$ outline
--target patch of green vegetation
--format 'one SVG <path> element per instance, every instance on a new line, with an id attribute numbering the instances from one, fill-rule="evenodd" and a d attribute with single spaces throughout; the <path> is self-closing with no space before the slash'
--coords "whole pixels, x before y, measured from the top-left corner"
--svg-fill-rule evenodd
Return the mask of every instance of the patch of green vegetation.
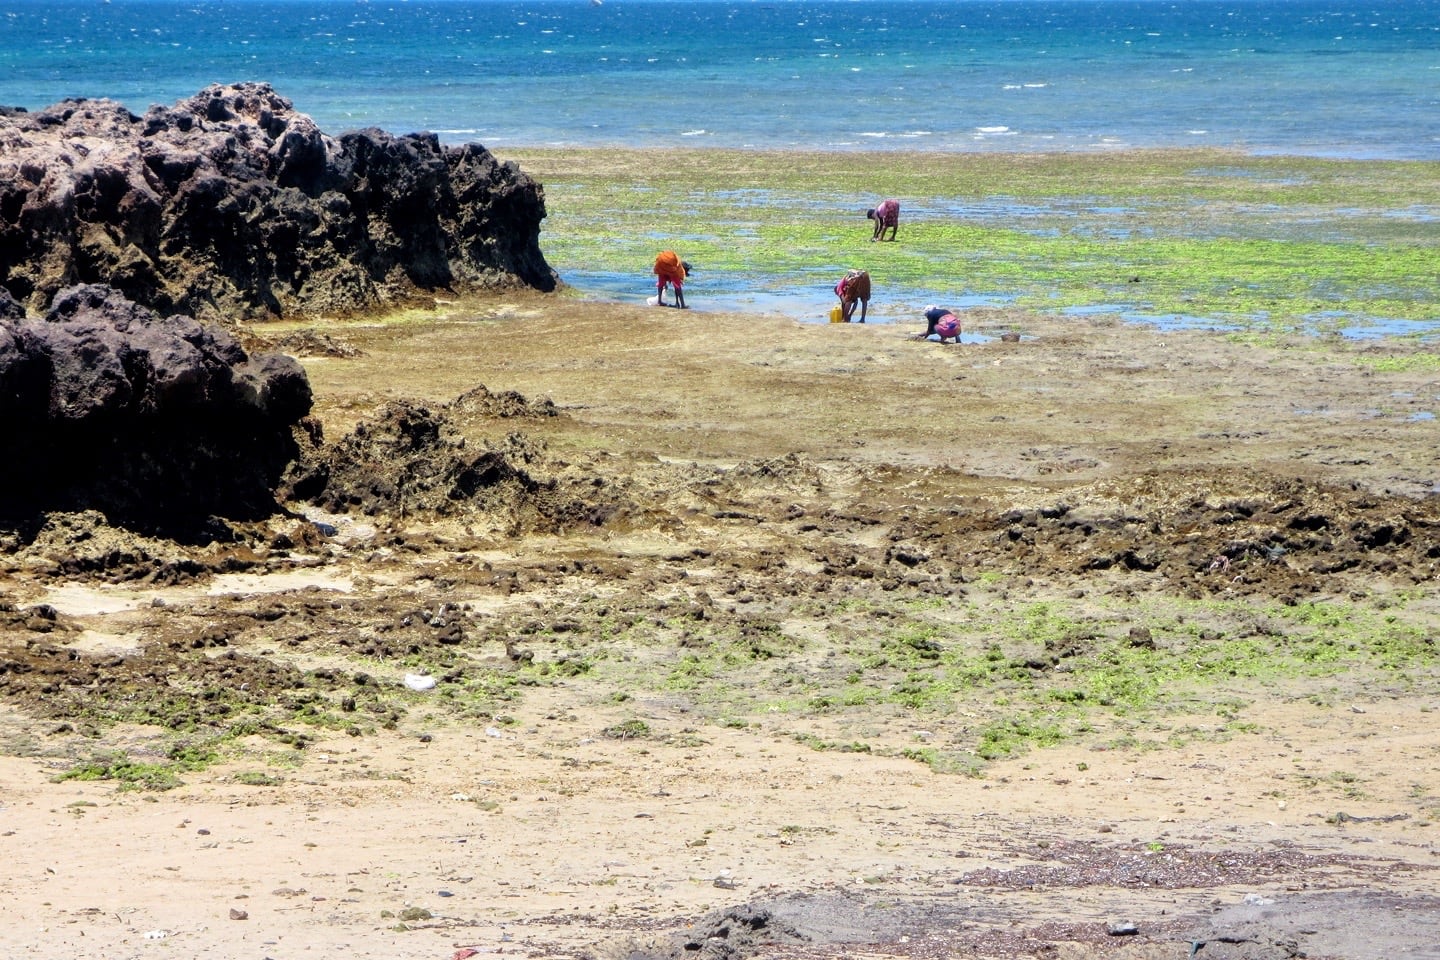
<path id="1" fill-rule="evenodd" d="M 829 741 L 812 734 L 795 734 L 793 739 L 813 750 L 824 752 L 861 753 L 868 754 L 873 752 L 871 745 L 858 741 L 843 742 L 839 741 Z"/>
<path id="2" fill-rule="evenodd" d="M 476 671 L 461 683 L 445 684 L 437 688 L 438 697 L 442 702 L 454 704 L 466 715 L 474 717 L 486 717 L 492 715 L 499 705 L 513 702 L 521 697 L 523 687 L 540 685 L 540 681 L 531 673 L 523 671 Z"/>
<path id="3" fill-rule="evenodd" d="M 1357 358 L 1356 362 L 1377 372 L 1396 372 L 1433 371 L 1440 370 L 1440 354 L 1425 352 L 1411 354 L 1379 357 L 1365 356 Z"/>
<path id="4" fill-rule="evenodd" d="M 984 774 L 980 758 L 927 747 L 928 748 L 906 748 L 900 751 L 900 756 L 924 764 L 937 774 L 956 775 L 978 778 Z"/>
<path id="5" fill-rule="evenodd" d="M 1258 328 L 1330 330 L 1372 316 L 1434 325 L 1440 292 L 1433 283 L 1433 262 L 1440 241 L 1425 223 L 1393 213 L 1435 204 L 1440 164 L 1252 157 L 1215 151 L 1167 151 L 1136 158 L 1104 155 L 1026 158 L 1003 155 L 897 155 L 887 169 L 886 192 L 910 203 L 899 244 L 870 245 L 868 225 L 855 218 L 874 191 L 873 157 L 863 154 L 769 154 L 734 151 L 667 151 L 663 163 L 644 151 L 526 151 L 518 159 L 546 184 L 548 217 L 541 244 L 557 270 L 646 274 L 659 237 L 681 237 L 686 257 L 705 266 L 705 281 L 773 289 L 828 289 L 838 268 L 864 264 L 884 290 L 959 291 L 1046 311 L 1112 305 L 1153 315 L 1182 314 Z"/>
<path id="6" fill-rule="evenodd" d="M 1345 771 L 1335 771 L 1330 774 L 1328 779 L 1341 793 L 1345 797 L 1349 799 L 1363 799 L 1368 795 L 1361 784 L 1361 778 L 1356 774 Z"/>
<path id="7" fill-rule="evenodd" d="M 1440 665 L 1424 611 L 1411 622 L 1397 603 L 1374 609 L 1350 602 L 1273 603 L 1205 600 L 1192 603 L 1172 601 L 1164 618 L 1127 604 L 1082 613 L 1059 602 L 1026 603 L 1008 611 L 1001 605 L 987 605 L 988 621 L 955 620 L 956 607 L 913 610 L 895 626 L 867 637 L 849 631 L 825 669 L 787 678 L 812 690 L 803 700 L 755 698 L 771 711 L 822 713 L 836 719 L 885 716 L 884 708 L 939 718 L 976 717 L 967 727 L 971 763 L 1002 759 L 1105 729 L 1111 749 L 1157 750 L 1257 733 L 1259 728 L 1243 716 L 1249 699 L 1224 690 L 1230 684 L 1349 674 L 1358 667 L 1386 671 L 1405 683 Z M 1167 728 L 1157 720 L 1170 713 L 1191 714 L 1216 715 L 1220 722 L 1194 721 Z M 1148 736 L 1113 732 L 1115 718 L 1134 717 Z M 1147 643 L 1134 643 L 1129 632 L 1133 623 L 1147 624 Z M 932 765 L 937 752 L 921 748 L 905 754 Z M 815 749 L 834 749 L 836 741 L 815 741 Z"/>
<path id="8" fill-rule="evenodd" d="M 991 760 L 1018 755 L 1036 747 L 1052 746 L 1063 741 L 1066 736 L 1059 724 L 1052 719 L 1036 716 L 1007 716 L 993 722 L 980 731 L 975 752 L 982 759 Z"/>
<path id="9" fill-rule="evenodd" d="M 646 738 L 650 736 L 651 730 L 647 722 L 637 718 L 632 718 L 605 728 L 602 733 L 606 738 L 624 740 Z"/>
<path id="10" fill-rule="evenodd" d="M 65 704 L 66 716 L 96 739 L 102 737 L 106 729 L 117 724 L 137 724 L 165 731 L 167 735 L 184 737 L 186 743 L 204 742 L 215 747 L 253 736 L 301 750 L 314 739 L 314 728 L 360 734 L 381 728 L 394 729 L 403 713 L 402 698 L 363 674 L 343 675 L 327 668 L 310 672 L 278 664 L 266 664 L 251 681 L 235 682 L 230 674 L 191 662 L 167 684 L 127 683 L 103 684 L 93 693 Z M 241 668 L 252 669 L 257 661 L 247 657 L 240 661 Z"/>
<path id="11" fill-rule="evenodd" d="M 1288 620 L 1295 625 L 1279 643 L 1280 651 L 1303 663 L 1333 666 L 1342 663 L 1366 662 L 1390 671 L 1401 671 L 1440 663 L 1440 650 L 1432 631 L 1420 625 L 1402 623 L 1395 616 L 1348 604 L 1312 602 L 1289 606 L 1281 604 L 1266 608 L 1267 614 L 1278 620 Z"/>
<path id="12" fill-rule="evenodd" d="M 534 664 L 530 668 L 536 676 L 550 678 L 554 677 L 563 678 L 571 678 L 581 676 L 590 672 L 593 667 L 593 659 L 588 657 L 561 657 L 554 661 L 546 661 Z"/>
<path id="13" fill-rule="evenodd" d="M 212 745 L 177 744 L 171 747 L 164 761 L 142 761 L 134 759 L 122 752 L 105 753 L 78 763 L 55 778 L 57 782 L 73 780 L 82 781 L 104 780 L 117 782 L 121 789 L 139 789 L 157 791 L 165 791 L 184 785 L 180 773 L 201 770 L 219 758 Z"/>
<path id="14" fill-rule="evenodd" d="M 666 686 L 675 689 L 693 689 L 705 681 L 715 677 L 721 671 L 722 665 L 717 657 L 693 655 L 682 656 L 670 671 L 666 679 Z"/>

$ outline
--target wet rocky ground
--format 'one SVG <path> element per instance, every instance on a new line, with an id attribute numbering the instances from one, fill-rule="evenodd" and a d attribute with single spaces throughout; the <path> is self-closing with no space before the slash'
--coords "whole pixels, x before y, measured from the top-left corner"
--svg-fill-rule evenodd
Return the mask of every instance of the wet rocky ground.
<path id="1" fill-rule="evenodd" d="M 1059 830 L 989 839 L 922 883 L 716 890 L 732 904 L 713 913 L 518 918 L 530 955 L 575 954 L 582 927 L 596 956 L 836 956 L 1335 958 L 1438 956 L 1432 825 L 1440 810 L 1434 751 L 1406 747 L 1435 710 L 1440 509 L 1433 494 L 1433 436 L 1408 405 L 1438 392 L 1421 344 L 1238 344 L 1220 337 L 1006 316 L 1026 332 L 1018 344 L 951 347 L 910 342 L 892 330 L 836 330 L 715 314 L 703 334 L 642 310 L 520 298 L 399 327 L 371 324 L 253 333 L 295 351 L 311 376 L 324 432 L 288 477 L 283 511 L 268 521 L 226 524 L 212 543 L 185 545 L 116 528 L 97 512 L 60 513 L 0 536 L 0 683 L 6 751 L 70 776 L 161 794 L 245 756 L 332 743 L 412 742 L 460 728 L 516 735 L 533 715 L 592 729 L 586 745 L 680 757 L 724 735 L 781 737 L 829 760 L 901 762 L 937 784 L 1001 785 L 1063 757 L 1031 790 L 1064 797 L 1105 757 L 1188 758 L 1199 744 L 1216 751 L 1212 766 L 1186 775 L 1216 784 L 1272 777 L 1240 745 L 1296 737 L 1267 710 L 1289 704 L 1324 717 L 1403 714 L 1387 740 L 1364 740 L 1365 762 L 1291 773 L 1280 800 L 1317 796 L 1327 837 L 1379 830 L 1384 849 L 1335 841 L 1214 844 L 1226 825 L 1192 804 L 1171 812 L 1187 833 L 1160 842 Z M 539 343 L 529 331 L 564 314 L 569 343 Z M 1119 785 L 1103 799 L 1104 816 L 1123 820 L 1130 797 Z M 915 397 L 942 397 L 947 417 L 913 415 Z"/>

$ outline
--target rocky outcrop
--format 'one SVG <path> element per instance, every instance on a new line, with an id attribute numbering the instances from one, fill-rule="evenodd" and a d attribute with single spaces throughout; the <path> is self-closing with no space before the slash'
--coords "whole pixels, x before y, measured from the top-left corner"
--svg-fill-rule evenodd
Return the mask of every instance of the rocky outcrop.
<path id="1" fill-rule="evenodd" d="M 545 214 L 543 188 L 511 163 L 500 163 L 480 144 L 444 147 L 433 134 L 394 136 L 374 128 L 331 138 L 266 83 L 213 86 L 170 107 L 154 106 L 141 118 L 111 100 L 67 100 L 33 113 L 0 111 L 0 285 L 34 314 L 44 313 L 59 290 L 81 283 L 105 283 L 154 312 L 221 320 L 362 310 L 397 303 L 424 292 L 515 285 L 553 290 L 557 280 L 538 247 L 539 226 Z"/>
<path id="2" fill-rule="evenodd" d="M 43 320 L 24 319 L 13 300 L 0 289 L 0 455 L 8 465 L 0 474 L 0 521 L 10 526 L 30 525 L 48 511 L 96 509 L 117 525 L 185 537 L 203 535 L 212 515 L 239 521 L 266 516 L 278 510 L 274 491 L 286 467 L 297 456 L 296 428 L 306 424 L 312 398 L 306 374 L 296 361 L 281 354 L 247 354 L 227 331 L 181 315 L 161 316 L 104 286 L 79 286 L 60 291 Z"/>
<path id="3" fill-rule="evenodd" d="M 524 418 L 538 420 L 561 415 L 549 401 L 531 401 L 513 392 L 495 394 L 480 385 L 448 404 L 433 407 L 406 400 L 389 401 L 335 443 L 306 445 L 284 480 L 282 491 L 287 500 L 307 502 L 331 512 L 400 518 L 410 516 L 463 518 L 467 528 L 480 527 L 514 536 L 604 525 L 635 515 L 642 507 L 619 483 L 598 478 L 592 464 L 577 464 L 552 456 L 544 442 L 514 431 L 501 440 L 468 443 L 460 427 L 464 421 Z"/>

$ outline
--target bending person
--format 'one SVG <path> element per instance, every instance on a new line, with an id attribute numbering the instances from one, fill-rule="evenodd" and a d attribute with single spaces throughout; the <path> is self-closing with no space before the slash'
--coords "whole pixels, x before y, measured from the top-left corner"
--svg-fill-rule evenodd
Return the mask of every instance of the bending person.
<path id="1" fill-rule="evenodd" d="M 872 236 L 872 242 L 884 239 L 883 235 L 887 227 L 891 232 L 890 240 L 894 241 L 898 232 L 898 223 L 900 211 L 899 201 L 892 199 L 886 199 L 875 208 L 867 210 L 866 217 L 874 221 L 874 230 Z"/>
<path id="2" fill-rule="evenodd" d="M 683 291 L 684 282 L 691 269 L 690 264 L 681 260 L 675 252 L 667 250 L 658 255 L 654 263 L 653 271 L 656 277 L 657 299 L 658 305 L 665 306 L 664 293 L 667 284 L 673 287 L 677 306 L 682 309 L 686 308 Z"/>
<path id="3" fill-rule="evenodd" d="M 835 285 L 835 291 L 839 299 L 844 322 L 850 322 L 857 303 L 860 305 L 861 311 L 860 323 L 865 323 L 868 307 L 868 301 L 871 296 L 871 278 L 867 271 L 851 270 Z"/>
<path id="4" fill-rule="evenodd" d="M 931 335 L 938 336 L 941 343 L 950 342 L 959 343 L 961 331 L 961 322 L 950 309 L 932 305 L 928 307 L 924 314 L 927 323 L 927 327 L 924 333 L 919 335 L 918 339 L 928 339 Z"/>

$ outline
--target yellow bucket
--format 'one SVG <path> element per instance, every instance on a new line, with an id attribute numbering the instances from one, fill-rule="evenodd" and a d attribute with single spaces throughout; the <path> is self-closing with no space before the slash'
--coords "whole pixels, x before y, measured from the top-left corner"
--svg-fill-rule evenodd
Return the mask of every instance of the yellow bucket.
<path id="1" fill-rule="evenodd" d="M 839 323 L 843 321 L 843 314 L 841 306 L 837 304 L 837 305 L 831 307 L 829 314 L 829 323 Z"/>

